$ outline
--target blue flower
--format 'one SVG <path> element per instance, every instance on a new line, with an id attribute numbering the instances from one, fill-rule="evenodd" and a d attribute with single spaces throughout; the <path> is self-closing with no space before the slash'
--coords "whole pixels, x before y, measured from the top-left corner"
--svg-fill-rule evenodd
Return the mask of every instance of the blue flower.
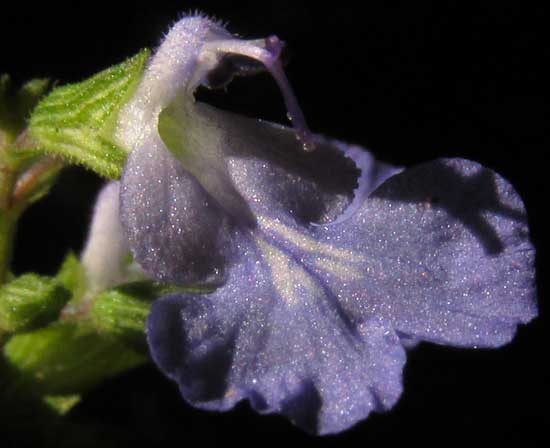
<path id="1" fill-rule="evenodd" d="M 117 128 L 118 139 L 132 149 L 121 182 L 120 208 L 123 226 L 134 256 L 146 272 L 159 281 L 210 288 L 210 294 L 179 294 L 163 297 L 154 303 L 147 325 L 149 347 L 156 365 L 178 384 L 184 399 L 202 409 L 227 410 L 245 398 L 261 413 L 282 413 L 303 429 L 320 434 L 341 432 L 375 411 L 389 410 L 400 397 L 407 348 L 421 341 L 464 347 L 496 347 L 511 341 L 518 325 L 535 318 L 534 250 L 529 241 L 526 214 L 520 197 L 502 177 L 477 163 L 460 159 L 440 159 L 405 170 L 377 162 L 367 150 L 310 134 L 279 64 L 280 42 L 275 38 L 244 42 L 229 34 L 222 26 L 202 17 L 185 17 L 173 27 L 151 61 L 135 96 L 122 113 Z M 252 60 L 261 61 L 279 82 L 295 129 L 242 117 L 195 102 L 192 94 L 198 85 L 217 86 L 246 71 Z"/>

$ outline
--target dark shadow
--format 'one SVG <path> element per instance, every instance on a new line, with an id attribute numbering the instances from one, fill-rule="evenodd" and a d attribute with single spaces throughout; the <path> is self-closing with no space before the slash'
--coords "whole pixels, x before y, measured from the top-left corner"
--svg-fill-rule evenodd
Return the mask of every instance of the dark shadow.
<path id="1" fill-rule="evenodd" d="M 268 404 L 265 398 L 259 393 L 253 390 L 248 390 L 246 396 L 250 403 L 250 406 L 255 410 L 259 412 L 265 412 L 268 408 Z"/>
<path id="2" fill-rule="evenodd" d="M 56 412 L 44 399 L 44 395 L 39 391 L 40 387 L 33 376 L 19 370 L 7 362 L 4 357 L 0 357 L 0 437 L 2 448 L 47 447 L 63 448 L 76 447 L 114 447 L 118 448 L 135 447 L 139 440 L 132 431 L 128 431 L 115 425 L 91 418 L 71 419 Z"/>
<path id="3" fill-rule="evenodd" d="M 206 402 L 221 399 L 224 395 L 232 393 L 228 388 L 227 382 L 233 360 L 233 356 L 235 341 L 235 335 L 225 340 L 223 344 L 218 345 L 209 350 L 204 356 L 196 357 L 192 357 L 188 356 L 186 362 L 182 362 L 183 368 L 180 372 L 182 373 L 178 381 L 179 384 L 185 392 L 185 397 L 191 402 Z"/>
<path id="4" fill-rule="evenodd" d="M 318 417 L 322 402 L 320 395 L 312 381 L 308 380 L 302 383 L 300 392 L 282 404 L 281 410 L 283 414 L 288 416 L 297 426 L 311 434 L 316 434 L 318 426 Z"/>
<path id="5" fill-rule="evenodd" d="M 463 174 L 458 167 L 450 166 L 448 160 L 442 159 L 408 169 L 399 175 L 392 177 L 374 192 L 372 196 L 399 202 L 417 203 L 427 209 L 438 208 L 445 210 L 449 215 L 461 222 L 482 244 L 487 254 L 492 255 L 499 254 L 504 248 L 503 242 L 495 228 L 482 216 L 482 212 L 491 212 L 499 216 L 523 223 L 527 223 L 527 217 L 519 197 L 516 193 L 515 201 L 517 209 L 503 204 L 498 188 L 496 173 L 489 169 L 480 166 L 475 174 L 468 176 Z M 462 161 L 471 166 L 473 162 Z"/>

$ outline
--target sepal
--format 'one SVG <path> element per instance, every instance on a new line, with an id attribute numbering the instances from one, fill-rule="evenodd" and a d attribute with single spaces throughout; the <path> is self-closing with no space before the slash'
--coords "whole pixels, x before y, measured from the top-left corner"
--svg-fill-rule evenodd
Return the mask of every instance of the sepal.
<path id="1" fill-rule="evenodd" d="M 118 178 L 122 170 L 129 148 L 124 148 L 114 143 L 113 134 L 118 113 L 134 92 L 139 82 L 149 55 L 149 50 L 142 50 L 140 53 L 120 64 L 107 69 L 82 82 L 56 88 L 38 104 L 32 114 L 29 129 L 30 135 L 43 152 L 60 155 L 73 163 L 85 166 L 106 178 Z"/>
<path id="2" fill-rule="evenodd" d="M 35 274 L 25 274 L 4 285 L 0 290 L 0 330 L 6 332 L 18 332 L 30 330 L 46 324 L 56 319 L 65 303 L 70 299 L 70 293 L 53 279 Z"/>
<path id="3" fill-rule="evenodd" d="M 167 290 L 156 283 L 143 281 L 126 284 L 106 291 L 100 294 L 94 301 L 90 314 L 93 324 L 100 333 L 109 335 L 146 353 L 145 328 L 145 322 L 150 310 L 151 302 Z"/>

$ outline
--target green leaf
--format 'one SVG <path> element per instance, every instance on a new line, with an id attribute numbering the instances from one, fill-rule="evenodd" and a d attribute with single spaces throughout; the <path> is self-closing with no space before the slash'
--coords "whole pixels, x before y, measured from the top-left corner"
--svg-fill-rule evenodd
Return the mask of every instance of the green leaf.
<path id="1" fill-rule="evenodd" d="M 65 303 L 70 299 L 70 293 L 53 279 L 33 274 L 25 274 L 6 284 L 0 288 L 0 329 L 7 332 L 17 332 L 24 331 L 44 325 L 56 319 Z"/>
<path id="2" fill-rule="evenodd" d="M 127 154 L 127 149 L 117 146 L 112 139 L 118 113 L 134 92 L 139 82 L 149 55 L 149 50 L 144 50 L 135 56 L 118 65 L 111 67 L 80 83 L 63 86 L 55 89 L 37 105 L 31 117 L 29 131 L 32 137 L 43 151 L 63 156 L 73 163 L 84 165 L 105 177 L 116 178 L 120 176 Z"/>
<path id="3" fill-rule="evenodd" d="M 17 379 L 17 384 L 13 387 L 19 390 L 27 389 L 35 393 L 55 395 L 78 394 L 89 389 L 104 380 L 146 362 L 146 356 L 136 353 L 112 338 L 98 334 L 94 328 L 88 325 L 71 322 L 57 322 L 47 327 L 28 333 L 13 336 L 4 346 L 4 355 Z"/>

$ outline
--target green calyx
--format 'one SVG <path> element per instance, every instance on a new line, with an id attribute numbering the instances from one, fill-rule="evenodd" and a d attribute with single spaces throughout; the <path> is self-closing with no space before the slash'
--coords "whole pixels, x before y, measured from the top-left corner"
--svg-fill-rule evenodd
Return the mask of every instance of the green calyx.
<path id="1" fill-rule="evenodd" d="M 150 52 L 144 49 L 140 53 L 120 64 L 107 69 L 82 82 L 56 88 L 38 104 L 31 115 L 29 127 L 29 133 L 37 148 L 46 153 L 58 155 L 73 163 L 85 166 L 102 176 L 114 179 L 120 177 L 129 149 L 121 147 L 114 142 L 113 135 L 118 113 L 124 105 L 131 97 L 139 83 Z"/>
<path id="2" fill-rule="evenodd" d="M 11 395 L 15 397 L 31 396 L 42 397 L 49 406 L 62 413 L 75 403 L 79 395 L 105 380 L 147 362 L 148 358 L 145 337 L 145 323 L 152 301 L 168 288 L 146 281 L 126 284 L 101 292 L 97 296 L 89 297 L 85 270 L 76 256 L 69 254 L 56 277 L 46 277 L 33 274 L 25 274 L 4 285 L 0 290 L 0 331 L 3 335 L 0 362 L 0 396 L 2 392 L 1 383 L 7 384 Z"/>
<path id="3" fill-rule="evenodd" d="M 154 299 L 171 291 L 170 287 L 157 284 L 150 281 L 139 281 L 137 282 L 129 283 L 110 289 L 99 294 L 95 299 L 89 314 L 93 326 L 102 334 L 107 334 L 131 347 L 143 352 L 147 351 L 145 339 L 145 323 L 150 311 L 151 304 Z"/>
<path id="4" fill-rule="evenodd" d="M 53 279 L 33 274 L 25 274 L 0 287 L 0 330 L 11 333 L 24 331 L 39 327 L 57 319 L 62 308 L 70 298 L 70 293 Z"/>

